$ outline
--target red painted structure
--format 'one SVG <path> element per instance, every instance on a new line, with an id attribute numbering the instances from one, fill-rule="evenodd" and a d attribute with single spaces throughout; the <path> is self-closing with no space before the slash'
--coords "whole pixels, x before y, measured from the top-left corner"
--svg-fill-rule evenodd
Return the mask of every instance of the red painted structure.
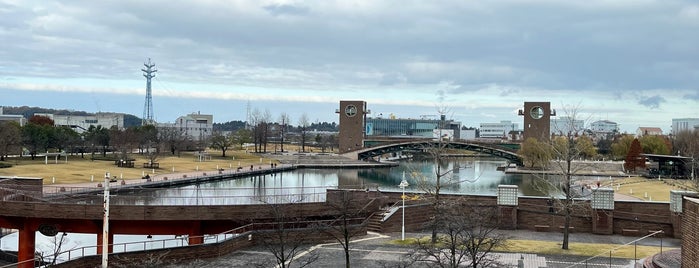
<path id="1" fill-rule="evenodd" d="M 273 220 L 274 216 L 268 204 L 258 205 L 163 206 L 110 205 L 110 232 L 108 252 L 112 253 L 113 234 L 170 235 L 189 235 L 189 245 L 203 244 L 203 235 L 221 233 L 254 222 L 263 222 Z M 35 232 L 41 229 L 46 229 L 56 232 L 97 233 L 97 245 L 102 247 L 97 253 L 103 252 L 102 235 L 103 208 L 102 204 L 89 204 L 55 203 L 45 202 L 28 193 L 41 195 L 41 180 L 5 180 L 0 183 L 0 227 L 19 230 L 18 268 L 33 267 L 35 247 Z M 324 203 L 315 203 L 280 204 L 282 210 L 301 217 L 329 218 L 337 215 L 338 211 L 330 208 Z M 377 195 L 360 190 L 352 200 L 367 214 L 377 211 L 382 204 L 371 202 Z M 326 201 L 339 196 L 340 191 L 328 191 Z M 17 194 L 16 188 L 21 188 L 25 194 Z M 35 189 L 28 192 L 27 189 Z"/>

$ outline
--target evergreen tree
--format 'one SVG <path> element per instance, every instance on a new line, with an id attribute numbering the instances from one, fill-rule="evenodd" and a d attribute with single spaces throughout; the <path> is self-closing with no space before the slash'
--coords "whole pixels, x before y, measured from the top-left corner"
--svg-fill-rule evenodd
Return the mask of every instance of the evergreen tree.
<path id="1" fill-rule="evenodd" d="M 625 159 L 624 168 L 628 171 L 634 172 L 638 168 L 645 168 L 645 158 L 640 155 L 642 152 L 642 148 L 640 143 L 638 139 L 634 139 L 631 144 L 628 152 Z"/>

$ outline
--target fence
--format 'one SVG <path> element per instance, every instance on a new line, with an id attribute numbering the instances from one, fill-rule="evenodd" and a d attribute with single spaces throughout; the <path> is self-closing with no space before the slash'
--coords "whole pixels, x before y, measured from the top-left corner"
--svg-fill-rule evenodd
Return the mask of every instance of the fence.
<path id="1" fill-rule="evenodd" d="M 253 236 L 256 232 L 272 230 L 280 228 L 280 224 L 290 230 L 297 230 L 305 228 L 309 230 L 318 230 L 345 223 L 339 223 L 338 220 L 320 220 L 318 221 L 305 221 L 282 223 L 252 223 L 217 234 L 198 236 L 176 236 L 175 238 L 111 244 L 114 253 L 120 253 L 163 249 L 190 246 L 188 240 L 194 238 L 201 238 L 205 244 L 216 244 L 228 241 L 234 239 L 240 239 L 251 240 Z M 56 258 L 56 263 L 61 263 L 79 259 L 84 257 L 98 255 L 101 245 L 96 245 L 77 248 L 68 250 L 52 255 L 43 257 L 47 259 L 52 259 Z M 350 218 L 346 219 L 348 225 L 353 226 L 366 226 L 368 218 L 361 217 L 359 218 Z M 9 265 L 0 266 L 0 268 L 4 268 L 15 267 L 19 264 L 30 262 L 34 262 L 38 265 L 46 264 L 39 259 L 35 259 Z"/>
<path id="2" fill-rule="evenodd" d="M 659 238 L 660 253 L 663 253 L 663 246 L 662 237 L 663 231 L 656 231 L 647 235 L 624 244 L 620 245 L 609 250 L 583 260 L 566 267 L 571 268 L 579 268 L 586 267 L 584 268 L 603 267 L 628 267 L 628 263 L 619 263 L 618 259 L 629 259 L 626 257 L 632 255 L 634 263 L 635 263 L 644 256 L 655 254 L 656 252 L 649 252 L 646 250 L 639 250 L 639 242 L 652 237 L 658 236 Z"/>

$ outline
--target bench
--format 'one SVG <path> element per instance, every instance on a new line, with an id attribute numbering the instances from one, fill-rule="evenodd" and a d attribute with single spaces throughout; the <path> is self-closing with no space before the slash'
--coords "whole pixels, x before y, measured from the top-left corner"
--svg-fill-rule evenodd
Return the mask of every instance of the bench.
<path id="1" fill-rule="evenodd" d="M 534 225 L 535 230 L 538 232 L 545 232 L 549 231 L 550 227 L 549 225 Z"/>
<path id="2" fill-rule="evenodd" d="M 636 229 L 622 229 L 622 235 L 625 236 L 638 236 L 638 232 L 640 232 Z"/>
<path id="3" fill-rule="evenodd" d="M 159 163 L 143 163 L 143 168 L 159 168 Z"/>
<path id="4" fill-rule="evenodd" d="M 562 232 L 566 231 L 565 230 L 565 226 L 559 226 L 559 230 Z M 576 227 L 570 226 L 569 227 L 569 232 L 573 232 L 575 228 Z"/>

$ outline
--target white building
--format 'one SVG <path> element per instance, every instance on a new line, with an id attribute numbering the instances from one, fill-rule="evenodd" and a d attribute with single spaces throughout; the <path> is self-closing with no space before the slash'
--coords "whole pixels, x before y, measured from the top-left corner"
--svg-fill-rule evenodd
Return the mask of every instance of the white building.
<path id="1" fill-rule="evenodd" d="M 608 134 L 612 133 L 619 132 L 619 127 L 617 123 L 615 122 L 610 121 L 606 120 L 600 120 L 594 122 L 590 124 L 590 130 L 595 133 L 598 134 Z"/>
<path id="2" fill-rule="evenodd" d="M 479 136 L 481 138 L 494 138 L 507 139 L 509 132 L 518 129 L 518 124 L 510 121 L 502 121 L 499 123 L 480 123 Z"/>
<path id="3" fill-rule="evenodd" d="M 158 124 L 158 127 L 163 128 L 175 128 L 186 136 L 189 136 L 192 140 L 199 141 L 208 139 L 212 135 L 213 129 L 213 115 L 202 114 L 198 113 L 194 113 L 183 116 L 181 116 L 173 123 L 164 123 Z"/>
<path id="4" fill-rule="evenodd" d="M 120 129 L 124 129 L 124 114 L 114 113 L 97 113 L 93 115 L 60 115 L 40 113 L 36 113 L 33 115 L 47 117 L 53 120 L 55 126 L 67 126 L 79 133 L 83 133 L 91 126 L 96 126 L 100 125 L 104 128 L 109 129 L 113 127 Z"/>
<path id="5" fill-rule="evenodd" d="M 551 134 L 559 135 L 576 134 L 574 133 L 581 134 L 584 132 L 584 120 L 576 119 L 566 116 L 556 118 L 552 118 L 550 121 L 550 128 Z"/>
<path id="6" fill-rule="evenodd" d="M 636 137 L 649 136 L 656 136 L 663 135 L 662 129 L 655 127 L 639 127 L 636 132 Z"/>
<path id="7" fill-rule="evenodd" d="M 12 121 L 17 122 L 20 126 L 24 126 L 25 123 L 26 125 L 26 118 L 25 118 L 21 115 L 5 115 L 3 111 L 3 107 L 1 105 L 0 107 L 0 122 L 7 122 Z"/>
<path id="8" fill-rule="evenodd" d="M 475 140 L 476 138 L 476 129 L 462 129 L 460 132 L 460 136 L 459 138 L 463 140 Z"/>
<path id="9" fill-rule="evenodd" d="M 672 127 L 671 131 L 672 135 L 677 135 L 679 132 L 684 131 L 691 131 L 696 129 L 699 128 L 699 118 L 679 118 L 675 119 L 672 119 Z"/>

